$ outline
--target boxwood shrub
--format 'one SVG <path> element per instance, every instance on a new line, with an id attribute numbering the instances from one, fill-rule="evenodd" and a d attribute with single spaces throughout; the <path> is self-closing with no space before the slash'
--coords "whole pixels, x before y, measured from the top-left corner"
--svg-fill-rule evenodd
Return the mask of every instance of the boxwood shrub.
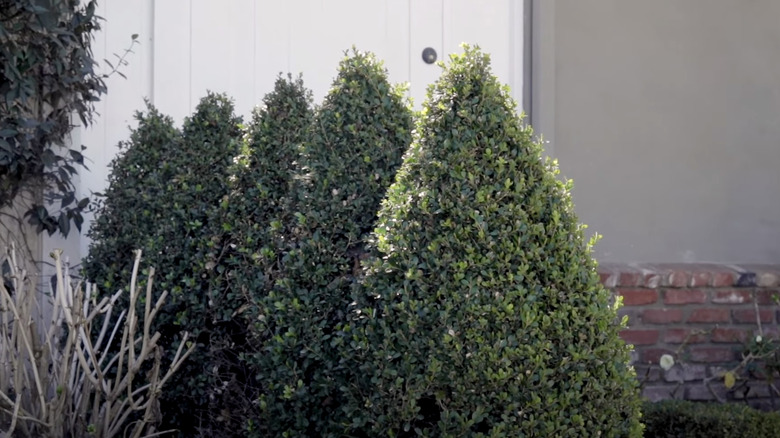
<path id="1" fill-rule="evenodd" d="M 645 426 L 645 438 L 780 438 L 780 413 L 774 412 L 762 412 L 742 404 L 702 403 L 678 400 L 672 400 L 652 403 L 648 402 L 643 405 L 643 422 Z"/>
<path id="2" fill-rule="evenodd" d="M 336 328 L 343 320 L 350 298 L 350 286 L 363 249 L 364 236 L 372 229 L 379 205 L 411 140 L 412 116 L 403 95 L 403 90 L 390 84 L 382 64 L 371 54 L 354 51 L 340 63 L 338 74 L 322 105 L 316 111 L 311 129 L 302 145 L 299 168 L 300 181 L 293 206 L 291 227 L 279 227 L 283 235 L 275 240 L 283 243 L 282 255 L 272 288 L 267 295 L 259 299 L 253 311 L 255 323 L 253 330 L 259 347 L 252 359 L 261 392 L 259 403 L 261 414 L 250 427 L 257 436 L 322 436 L 341 435 L 333 427 L 339 423 L 336 413 L 341 403 L 338 384 L 334 377 L 340 366 L 334 343 Z"/>
<path id="3" fill-rule="evenodd" d="M 194 114 L 186 119 L 180 133 L 173 128 L 171 120 L 150 107 L 148 114 L 139 116 L 139 125 L 133 132 L 124 154 L 114 161 L 103 207 L 98 212 L 96 223 L 90 232 L 93 243 L 85 263 L 85 272 L 88 279 L 102 286 L 102 293 L 111 293 L 116 284 L 124 284 L 129 277 L 129 266 L 124 264 L 133 249 L 142 249 L 148 266 L 156 266 L 155 300 L 163 290 L 170 292 L 166 304 L 156 318 L 152 329 L 161 333 L 163 343 L 174 346 L 164 359 L 172 357 L 178 345 L 180 333 L 185 330 L 193 334 L 199 347 L 167 385 L 160 401 L 164 428 L 178 427 L 185 436 L 192 436 L 200 425 L 207 423 L 213 370 L 210 352 L 212 341 L 223 336 L 213 323 L 214 318 L 204 277 L 207 259 L 203 255 L 204 242 L 211 237 L 209 219 L 211 210 L 228 192 L 228 173 L 234 158 L 239 153 L 242 135 L 240 118 L 234 115 L 232 102 L 224 95 L 209 93 L 197 106 Z"/>
<path id="4" fill-rule="evenodd" d="M 467 46 L 463 55 L 452 56 L 440 79 L 429 90 L 413 143 L 383 203 L 373 237 L 376 254 L 368 261 L 366 276 L 355 294 L 356 307 L 349 323 L 343 327 L 342 364 L 350 378 L 343 382 L 341 422 L 347 433 L 356 436 L 641 437 L 638 385 L 629 363 L 629 349 L 618 336 L 619 326 L 609 294 L 600 284 L 589 244 L 585 242 L 570 197 L 571 184 L 557 179 L 555 165 L 542 159 L 542 147 L 515 111 L 515 104 L 490 71 L 488 55 Z M 296 385 L 292 374 L 286 381 L 291 395 L 312 389 Z M 314 352 L 317 344 L 311 343 L 300 354 Z M 281 332 L 280 344 L 285 345 L 287 333 Z"/>
<path id="5" fill-rule="evenodd" d="M 91 241 L 87 257 L 83 260 L 83 267 L 87 278 L 94 283 L 105 293 L 113 293 L 119 286 L 129 282 L 133 249 L 146 248 L 146 242 L 156 229 L 157 225 L 167 213 L 167 207 L 160 199 L 164 192 L 167 182 L 174 172 L 170 156 L 181 134 L 171 118 L 162 114 L 148 102 L 146 112 L 136 112 L 137 127 L 132 130 L 129 140 L 119 143 L 120 153 L 109 165 L 108 186 L 98 199 L 98 206 L 95 219 L 87 235 Z M 145 251 L 144 257 L 150 257 Z"/>
<path id="6" fill-rule="evenodd" d="M 211 397 L 217 402 L 212 412 L 219 412 L 217 425 L 219 436 L 243 436 L 246 419 L 256 417 L 258 390 L 251 368 L 241 358 L 257 346 L 248 341 L 249 306 L 269 292 L 284 247 L 290 236 L 289 224 L 294 222 L 292 215 L 301 145 L 310 127 L 312 117 L 311 92 L 304 87 L 302 78 L 278 77 L 273 91 L 264 97 L 262 104 L 255 109 L 251 122 L 247 128 L 245 148 L 235 161 L 230 178 L 230 193 L 216 204 L 209 222 L 212 232 L 211 239 L 201 239 L 200 243 L 206 245 L 204 251 L 214 322 L 223 336 L 211 339 L 211 352 L 214 372 Z"/>

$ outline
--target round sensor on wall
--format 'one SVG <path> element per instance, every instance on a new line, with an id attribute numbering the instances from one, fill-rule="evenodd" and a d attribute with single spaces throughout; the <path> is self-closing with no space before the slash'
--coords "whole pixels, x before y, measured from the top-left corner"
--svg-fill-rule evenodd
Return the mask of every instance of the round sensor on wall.
<path id="1" fill-rule="evenodd" d="M 428 47 L 423 50 L 422 54 L 422 58 L 424 62 L 428 64 L 432 64 L 436 62 L 437 58 L 437 54 L 435 50 L 435 49 Z"/>

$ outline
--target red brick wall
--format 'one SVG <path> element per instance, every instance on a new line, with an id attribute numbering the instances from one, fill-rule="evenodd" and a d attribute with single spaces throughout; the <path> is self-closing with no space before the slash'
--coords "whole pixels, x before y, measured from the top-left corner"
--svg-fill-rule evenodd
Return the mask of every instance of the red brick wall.
<path id="1" fill-rule="evenodd" d="M 623 298 L 623 306 L 619 311 L 620 316 L 628 316 L 628 328 L 621 333 L 622 338 L 635 347 L 633 358 L 638 377 L 643 383 L 643 395 L 653 401 L 672 398 L 695 400 L 747 401 L 756 407 L 769 408 L 773 406 L 768 383 L 759 372 L 751 373 L 743 369 L 736 375 L 740 377 L 731 389 L 726 388 L 721 377 L 723 372 L 732 369 L 740 363 L 746 342 L 760 333 L 756 315 L 760 318 L 763 342 L 777 338 L 780 318 L 773 296 L 780 294 L 780 266 L 694 264 L 672 265 L 633 265 L 605 264 L 598 268 L 603 284 Z M 658 362 L 664 353 L 674 357 L 675 367 L 663 371 Z M 780 408 L 780 396 L 776 394 L 775 408 Z"/>

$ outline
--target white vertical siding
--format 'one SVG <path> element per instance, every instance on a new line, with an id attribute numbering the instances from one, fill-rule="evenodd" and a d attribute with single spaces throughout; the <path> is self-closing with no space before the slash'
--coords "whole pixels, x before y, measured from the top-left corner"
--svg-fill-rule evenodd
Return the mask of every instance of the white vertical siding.
<path id="1" fill-rule="evenodd" d="M 253 11 L 255 3 L 253 0 L 233 0 L 217 2 L 210 0 L 191 0 L 191 25 L 190 65 L 191 85 L 190 91 L 192 110 L 199 100 L 207 91 L 224 92 L 233 98 L 238 112 L 245 113 L 255 105 L 256 101 L 254 76 L 256 66 L 254 48 L 254 36 L 255 24 Z"/>
<path id="2" fill-rule="evenodd" d="M 252 40 L 252 50 L 254 54 L 253 74 L 256 97 L 255 104 L 259 104 L 264 95 L 273 90 L 274 82 L 278 74 L 290 72 L 296 74 L 290 67 L 290 35 L 292 31 L 290 16 L 296 14 L 299 8 L 295 1 L 288 0 L 275 2 L 254 2 L 252 13 L 254 19 L 254 34 Z"/>
<path id="3" fill-rule="evenodd" d="M 191 27 L 192 7 L 191 0 L 164 0 L 154 2 L 154 30 L 153 34 L 154 62 L 153 94 L 150 98 L 160 111 L 173 117 L 178 121 L 190 114 L 192 106 L 191 89 Z M 217 33 L 213 30 L 207 33 Z"/>
<path id="4" fill-rule="evenodd" d="M 435 81 L 441 73 L 441 69 L 436 63 L 432 64 L 425 63 L 422 58 L 422 53 L 425 48 L 430 47 L 436 51 L 438 61 L 445 60 L 446 56 L 443 46 L 443 25 L 442 8 L 443 0 L 412 0 L 410 4 L 409 18 L 410 22 L 410 43 L 407 50 L 410 61 L 409 79 L 410 83 L 410 93 L 416 107 L 420 107 L 426 95 L 427 85 Z"/>
<path id="5" fill-rule="evenodd" d="M 443 49 L 445 53 L 457 53 L 462 42 L 479 45 L 483 51 L 490 54 L 493 71 L 500 81 L 511 85 L 515 100 L 522 103 L 522 78 L 514 75 L 514 63 L 517 53 L 522 60 L 522 16 L 515 16 L 513 5 L 515 0 L 491 0 L 478 2 L 471 0 L 447 0 L 442 2 L 443 12 Z M 514 32 L 520 30 L 519 35 Z"/>

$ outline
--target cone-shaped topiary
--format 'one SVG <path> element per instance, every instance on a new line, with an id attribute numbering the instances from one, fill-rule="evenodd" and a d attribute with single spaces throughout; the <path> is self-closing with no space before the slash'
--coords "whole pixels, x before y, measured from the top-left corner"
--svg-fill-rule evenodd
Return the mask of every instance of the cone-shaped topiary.
<path id="1" fill-rule="evenodd" d="M 411 140 L 412 116 L 400 88 L 391 86 L 381 63 L 372 55 L 355 51 L 341 62 L 338 75 L 322 106 L 317 110 L 309 138 L 303 145 L 300 169 L 303 181 L 298 192 L 291 237 L 287 240 L 273 290 L 257 303 L 255 333 L 260 345 L 254 360 L 262 393 L 259 402 L 261 412 L 256 431 L 261 436 L 327 436 L 340 433 L 331 427 L 338 425 L 339 385 L 333 377 L 340 367 L 335 346 L 339 340 L 334 335 L 347 310 L 354 267 L 363 251 L 363 238 L 372 228 L 379 205 Z"/>
<path id="2" fill-rule="evenodd" d="M 129 141 L 119 143 L 121 153 L 111 161 L 107 188 L 101 197 L 94 221 L 88 233 L 91 242 L 88 254 L 83 263 L 86 277 L 100 288 L 103 293 L 110 295 L 129 281 L 132 265 L 132 251 L 143 247 L 151 234 L 156 230 L 157 224 L 166 213 L 167 205 L 159 201 L 168 180 L 173 176 L 175 166 L 171 165 L 171 153 L 180 134 L 170 117 L 162 115 L 157 109 L 147 102 L 147 112 L 134 114 L 138 124 L 131 134 Z"/>
<path id="3" fill-rule="evenodd" d="M 154 250 L 154 258 L 150 260 L 161 274 L 158 284 L 159 288 L 170 292 L 169 302 L 157 318 L 155 327 L 165 340 L 184 329 L 194 334 L 199 347 L 170 383 L 161 400 L 164 426 L 177 427 L 184 436 L 192 436 L 197 428 L 211 421 L 210 398 L 213 382 L 215 346 L 220 346 L 225 336 L 215 316 L 223 314 L 224 309 L 214 307 L 206 279 L 209 247 L 215 243 L 212 239 L 211 213 L 230 190 L 229 177 L 234 158 L 240 153 L 242 146 L 241 118 L 235 115 L 233 101 L 222 94 L 208 93 L 197 105 L 194 113 L 184 121 L 181 137 L 170 158 L 176 167 L 174 177 L 168 181 L 164 195 L 159 200 L 167 205 L 167 216 L 157 226 L 157 230 L 151 237 L 150 247 Z"/>
<path id="4" fill-rule="evenodd" d="M 213 323 L 213 312 L 203 277 L 206 271 L 203 240 L 211 239 L 209 220 L 210 212 L 228 192 L 228 171 L 240 150 L 241 138 L 240 119 L 234 115 L 232 102 L 226 96 L 209 93 L 198 105 L 194 114 L 185 120 L 181 133 L 174 129 L 170 118 L 164 117 L 150 107 L 148 116 L 139 116 L 139 125 L 132 134 L 126 152 L 114 162 L 104 205 L 90 234 L 93 241 L 85 266 L 87 278 L 102 287 L 101 294 L 112 294 L 114 285 L 126 283 L 129 278 L 129 266 L 122 264 L 133 249 L 142 249 L 146 259 L 146 266 L 155 266 L 159 274 L 156 278 L 155 301 L 162 291 L 169 291 L 169 298 L 150 329 L 160 332 L 163 342 L 174 347 L 172 351 L 167 351 L 162 361 L 171 360 L 178 346 L 180 332 L 186 330 L 192 334 L 199 347 L 166 386 L 166 391 L 161 395 L 164 428 L 178 427 L 185 436 L 192 436 L 202 421 L 209 403 L 210 353 L 212 338 L 220 336 Z"/>
<path id="5" fill-rule="evenodd" d="M 283 228 L 292 222 L 292 199 L 297 181 L 295 177 L 300 154 L 300 146 L 312 122 L 311 92 L 305 88 L 300 78 L 294 80 L 289 76 L 277 78 L 274 90 L 264 97 L 262 105 L 256 108 L 247 132 L 246 150 L 237 158 L 231 176 L 231 191 L 214 209 L 209 222 L 213 235 L 211 239 L 201 239 L 200 244 L 208 246 L 202 251 L 210 261 L 206 263 L 214 322 L 222 336 L 218 339 L 211 337 L 211 348 L 214 376 L 211 412 L 219 412 L 218 430 L 213 430 L 220 436 L 244 436 L 246 420 L 258 415 L 253 412 L 258 394 L 252 370 L 240 359 L 254 347 L 247 342 L 248 306 L 270 290 L 277 264 L 289 232 Z"/>
<path id="6" fill-rule="evenodd" d="M 369 262 L 365 278 L 356 295 L 360 309 L 344 331 L 352 339 L 344 345 L 345 366 L 354 367 L 354 378 L 346 388 L 345 425 L 368 436 L 410 436 L 641 437 L 637 385 L 629 361 L 629 349 L 618 336 L 619 327 L 609 293 L 602 287 L 569 196 L 571 185 L 556 179 L 557 169 L 541 160 L 542 148 L 515 112 L 515 104 L 490 72 L 488 56 L 466 45 L 465 54 L 452 57 L 440 80 L 430 88 L 413 144 L 382 206 L 374 236 L 378 255 Z"/>
<path id="7" fill-rule="evenodd" d="M 276 264 L 285 243 L 274 239 L 289 237 L 290 230 L 284 228 L 296 220 L 292 216 L 301 146 L 311 126 L 313 114 L 311 92 L 305 88 L 301 78 L 294 80 L 290 76 L 277 78 L 274 90 L 265 97 L 262 105 L 255 109 L 252 121 L 248 127 L 246 150 L 238 157 L 232 171 L 231 193 L 223 199 L 211 220 L 219 240 L 211 256 L 215 270 L 213 289 L 222 295 L 221 299 L 245 301 L 270 289 L 270 279 L 264 278 Z M 232 320 L 233 304 L 225 307 L 215 303 L 215 307 L 222 308 L 221 320 Z"/>

